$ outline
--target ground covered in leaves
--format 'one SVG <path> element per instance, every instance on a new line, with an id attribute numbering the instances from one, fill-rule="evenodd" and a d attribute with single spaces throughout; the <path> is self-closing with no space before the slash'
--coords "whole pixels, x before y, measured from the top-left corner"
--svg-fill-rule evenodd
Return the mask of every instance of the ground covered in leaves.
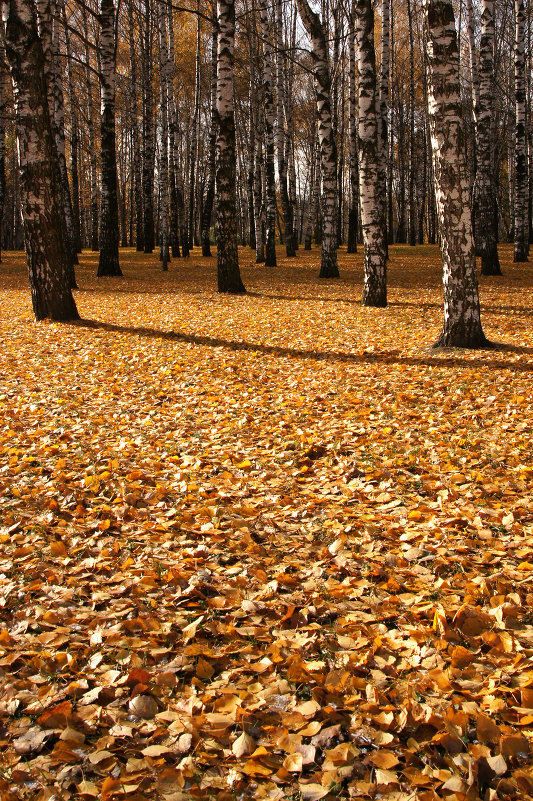
<path id="1" fill-rule="evenodd" d="M 391 248 L 389 308 L 361 308 L 362 259 L 340 254 L 341 280 L 318 281 L 318 250 L 270 270 L 253 264 L 248 250 L 240 254 L 248 296 L 226 298 L 215 293 L 214 259 L 172 261 L 169 274 L 161 273 L 155 258 L 122 251 L 123 279 L 95 279 L 96 254 L 85 253 L 78 271 L 80 324 L 33 323 L 21 254 L 5 254 L 0 270 L 2 374 L 0 380 L 0 787 L 1 799 L 108 799 L 180 801 L 191 799 L 395 799 L 402 801 L 533 798 L 533 455 L 532 450 L 533 268 L 511 265 L 509 248 L 502 248 L 504 278 L 481 279 L 483 322 L 488 339 L 509 346 L 475 352 L 431 351 L 442 317 L 438 251 L 434 248 Z"/>

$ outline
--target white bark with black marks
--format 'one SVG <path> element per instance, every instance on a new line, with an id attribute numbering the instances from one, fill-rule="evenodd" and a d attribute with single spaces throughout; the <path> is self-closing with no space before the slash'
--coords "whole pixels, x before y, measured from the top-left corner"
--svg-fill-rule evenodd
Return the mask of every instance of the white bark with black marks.
<path id="1" fill-rule="evenodd" d="M 234 89 L 235 0 L 217 0 L 218 41 L 217 46 L 217 94 L 216 105 L 218 134 L 216 148 L 217 245 L 218 291 L 239 294 L 246 291 L 240 275 L 238 256 L 236 214 L 236 169 Z"/>
<path id="2" fill-rule="evenodd" d="M 320 151 L 322 182 L 322 257 L 319 278 L 334 278 L 339 277 L 337 257 L 337 215 L 338 209 L 337 186 L 337 149 L 333 129 L 331 107 L 331 82 L 327 41 L 323 24 L 319 16 L 311 10 L 307 0 L 295 0 L 304 26 L 311 40 L 311 54 L 315 81 L 318 118 L 318 135 Z"/>
<path id="3" fill-rule="evenodd" d="M 479 68 L 475 73 L 478 77 L 478 85 L 474 90 L 474 116 L 476 139 L 476 173 L 474 186 L 475 208 L 477 212 L 477 219 L 475 227 L 475 236 L 476 252 L 481 258 L 481 275 L 501 275 L 497 246 L 497 240 L 495 223 L 497 189 L 494 175 L 495 169 L 494 146 L 494 98 L 495 94 L 494 63 L 495 30 L 494 19 L 494 0 L 481 0 L 481 35 L 479 57 Z"/>
<path id="4" fill-rule="evenodd" d="M 444 320 L 442 332 L 435 345 L 441 347 L 482 347 L 488 344 L 481 327 L 480 308 L 475 263 L 475 253 L 472 232 L 469 187 L 466 175 L 465 136 L 460 93 L 459 56 L 452 0 L 424 0 L 424 4 L 429 71 L 428 78 L 428 100 L 434 170 L 434 180 L 443 269 L 444 301 Z"/>
<path id="5" fill-rule="evenodd" d="M 259 1 L 262 41 L 262 95 L 264 114 L 265 148 L 266 237 L 265 246 L 265 266 L 276 266 L 275 233 L 277 207 L 276 202 L 275 169 L 274 162 L 274 128 L 275 120 L 272 78 L 272 48 L 270 40 L 270 26 L 267 9 L 268 5 L 266 0 Z"/>
<path id="6" fill-rule="evenodd" d="M 383 307 L 387 305 L 387 294 L 386 271 L 387 250 L 385 230 L 385 207 L 383 174 L 381 162 L 379 132 L 379 122 L 374 43 L 374 14 L 371 0 L 356 0 L 354 4 L 355 32 L 358 55 L 359 94 L 358 99 L 358 135 L 360 199 L 364 249 L 364 268 L 363 305 L 368 306 Z"/>
<path id="7" fill-rule="evenodd" d="M 525 13 L 523 0 L 515 0 L 515 170 L 514 217 L 514 262 L 527 262 L 529 251 L 529 234 L 528 215 L 529 195 L 527 145 L 526 132 L 526 93 L 525 56 Z"/>

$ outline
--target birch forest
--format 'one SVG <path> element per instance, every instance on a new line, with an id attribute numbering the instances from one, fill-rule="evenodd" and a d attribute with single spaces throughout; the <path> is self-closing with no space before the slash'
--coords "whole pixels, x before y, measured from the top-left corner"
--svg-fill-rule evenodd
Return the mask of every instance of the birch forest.
<path id="1" fill-rule="evenodd" d="M 528 248 L 533 240 L 533 6 L 523 0 L 3 0 L 0 48 L 0 801 L 533 801 L 533 275 Z"/>
<path id="2" fill-rule="evenodd" d="M 482 275 L 501 275 L 497 242 L 513 242 L 515 263 L 527 262 L 532 233 L 533 149 L 531 66 L 532 41 L 529 8 L 522 2 L 424 2 L 417 0 L 370 2 L 325 0 L 319 9 L 305 0 L 228 4 L 180 6 L 165 2 L 92 3 L 19 0 L 5 4 L 0 143 L 0 241 L 4 250 L 26 247 L 36 318 L 73 319 L 77 314 L 69 289 L 76 287 L 75 264 L 83 247 L 99 253 L 98 276 L 121 276 L 120 246 L 149 254 L 158 251 L 162 269 L 200 250 L 207 257 L 216 244 L 219 292 L 244 293 L 237 247 L 250 248 L 257 264 L 276 267 L 276 244 L 291 258 L 313 247 L 321 248 L 319 278 L 339 277 L 338 249 L 364 250 L 363 305 L 387 306 L 387 253 L 391 243 L 440 244 L 443 258 L 444 323 L 438 344 L 476 347 L 486 343 L 480 317 L 474 255 L 480 256 Z"/>

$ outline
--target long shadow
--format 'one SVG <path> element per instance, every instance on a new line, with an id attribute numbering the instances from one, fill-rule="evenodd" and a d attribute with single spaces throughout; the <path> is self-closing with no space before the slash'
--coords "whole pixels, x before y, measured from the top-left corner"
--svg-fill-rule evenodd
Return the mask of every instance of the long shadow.
<path id="1" fill-rule="evenodd" d="M 498 370 L 508 370 L 519 373 L 533 373 L 533 363 L 510 363 L 504 360 L 476 357 L 472 359 L 462 359 L 455 355 L 456 351 L 451 352 L 449 356 L 402 356 L 395 350 L 358 354 L 340 351 L 323 351 L 293 348 L 219 338 L 173 331 L 167 331 L 146 327 L 130 327 L 87 319 L 71 322 L 70 325 L 82 328 L 128 334 L 218 348 L 223 348 L 235 351 L 258 352 L 275 356 L 352 364 L 399 364 L 404 365 L 470 369 L 479 368 L 486 368 Z M 489 349 L 528 355 L 533 354 L 533 348 L 506 345 L 502 343 L 493 343 Z"/>

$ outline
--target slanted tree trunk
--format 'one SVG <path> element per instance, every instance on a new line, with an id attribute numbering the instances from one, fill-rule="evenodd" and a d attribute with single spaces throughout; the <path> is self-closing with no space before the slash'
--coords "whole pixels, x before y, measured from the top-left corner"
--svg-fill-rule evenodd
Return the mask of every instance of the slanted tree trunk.
<path id="1" fill-rule="evenodd" d="M 364 249 L 364 270 L 363 305 L 382 307 L 387 305 L 385 213 L 384 190 L 380 162 L 374 41 L 374 14 L 371 0 L 355 0 L 354 6 L 356 39 L 358 52 L 359 95 L 358 114 L 359 169 L 361 209 Z"/>
<path id="2" fill-rule="evenodd" d="M 256 251 L 256 263 L 265 263 L 265 250 L 264 221 L 265 215 L 263 197 L 263 181 L 264 165 L 262 128 L 260 127 L 263 117 L 258 108 L 256 117 L 255 138 L 254 146 L 255 150 L 254 194 L 254 215 L 255 229 Z"/>
<path id="3" fill-rule="evenodd" d="M 320 155 L 319 148 L 314 144 L 312 149 L 311 158 L 311 168 L 310 197 L 305 231 L 304 250 L 312 250 L 312 238 L 317 216 L 319 206 L 320 184 Z"/>
<path id="4" fill-rule="evenodd" d="M 276 266 L 275 234 L 276 216 L 277 209 L 276 204 L 275 170 L 274 163 L 274 123 L 275 119 L 272 84 L 272 50 L 270 40 L 270 27 L 267 10 L 268 6 L 266 0 L 260 0 L 260 14 L 263 49 L 262 58 L 262 95 L 264 110 L 265 134 L 266 224 L 265 266 Z"/>
<path id="5" fill-rule="evenodd" d="M 318 15 L 312 11 L 306 0 L 295 0 L 304 26 L 311 40 L 311 53 L 315 79 L 317 110 L 318 114 L 318 133 L 320 149 L 322 180 L 322 258 L 319 278 L 332 278 L 339 277 L 337 254 L 337 149 L 333 131 L 331 107 L 331 83 L 327 42 L 324 27 Z"/>
<path id="6" fill-rule="evenodd" d="M 475 251 L 472 233 L 469 188 L 466 172 L 464 133 L 460 93 L 459 56 L 452 0 L 424 0 L 429 76 L 428 98 L 434 168 L 434 179 L 443 266 L 444 301 L 444 322 L 442 332 L 434 346 L 443 347 L 482 347 L 488 344 L 481 327 L 480 308 L 475 263 Z"/>
<path id="7" fill-rule="evenodd" d="M 31 0 L 10 0 L 3 7 L 3 22 L 6 54 L 14 90 L 16 130 L 18 143 L 21 198 L 26 251 L 33 310 L 36 320 L 49 318 L 59 321 L 78 319 L 79 315 L 71 290 L 69 254 L 63 227 L 57 224 L 63 213 L 62 208 L 61 183 L 57 159 L 57 154 L 49 108 L 44 53 L 38 33 L 35 9 Z"/>
<path id="8" fill-rule="evenodd" d="M 528 167 L 526 133 L 525 56 L 525 14 L 523 0 L 515 0 L 515 184 L 514 207 L 514 262 L 527 262 L 529 251 L 529 235 L 528 212 L 529 198 Z"/>
<path id="9" fill-rule="evenodd" d="M 482 0 L 481 35 L 479 58 L 479 87 L 477 93 L 477 101 L 474 106 L 474 115 L 476 139 L 476 171 L 474 191 L 478 216 L 475 228 L 475 238 L 476 250 L 481 259 L 481 275 L 501 275 L 497 246 L 497 231 L 494 223 L 496 212 L 496 199 L 497 189 L 494 178 L 495 163 L 494 152 L 494 93 L 495 89 L 494 74 L 494 47 L 495 43 L 494 0 Z"/>
<path id="10" fill-rule="evenodd" d="M 99 265 L 97 273 L 98 277 L 107 276 L 121 276 L 122 272 L 119 265 L 119 236 L 116 151 L 115 134 L 115 93 L 116 71 L 115 16 L 114 0 L 100 0 L 101 46 L 101 70 L 100 74 L 101 88 L 101 204 Z"/>
<path id="11" fill-rule="evenodd" d="M 218 291 L 238 294 L 246 291 L 240 275 L 238 259 L 236 210 L 236 162 L 235 139 L 234 98 L 234 51 L 235 29 L 235 0 L 217 0 L 218 41 L 217 50 L 217 107 L 216 180 L 217 214 L 217 251 Z"/>
<path id="12" fill-rule="evenodd" d="M 211 75 L 209 143 L 208 172 L 207 187 L 202 212 L 201 224 L 202 256 L 207 257 L 211 256 L 210 241 L 210 230 L 215 191 L 216 145 L 216 99 L 217 77 L 217 33 L 216 22 L 214 19 L 211 40 Z"/>

